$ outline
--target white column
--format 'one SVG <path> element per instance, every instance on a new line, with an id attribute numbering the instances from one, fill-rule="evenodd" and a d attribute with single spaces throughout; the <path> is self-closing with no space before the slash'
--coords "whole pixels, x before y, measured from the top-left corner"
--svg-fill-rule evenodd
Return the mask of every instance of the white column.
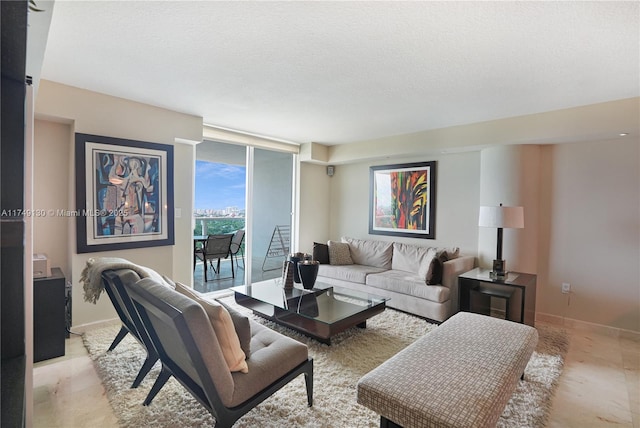
<path id="1" fill-rule="evenodd" d="M 503 246 L 503 258 L 506 262 L 506 270 L 537 273 L 539 184 L 540 180 L 540 147 L 536 145 L 512 145 L 488 148 L 481 151 L 480 184 L 480 206 L 497 206 L 501 203 L 505 206 L 524 206 L 524 229 L 504 229 Z M 479 227 L 478 246 L 479 265 L 490 269 L 492 261 L 496 256 L 497 229 Z"/>

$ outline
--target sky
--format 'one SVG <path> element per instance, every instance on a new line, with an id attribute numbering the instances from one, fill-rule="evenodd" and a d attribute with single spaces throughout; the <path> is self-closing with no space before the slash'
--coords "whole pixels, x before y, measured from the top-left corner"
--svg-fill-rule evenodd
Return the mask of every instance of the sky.
<path id="1" fill-rule="evenodd" d="M 195 181 L 195 209 L 223 209 L 227 207 L 233 206 L 245 209 L 245 180 L 246 170 L 245 166 L 214 163 L 204 161 L 196 160 Z"/>

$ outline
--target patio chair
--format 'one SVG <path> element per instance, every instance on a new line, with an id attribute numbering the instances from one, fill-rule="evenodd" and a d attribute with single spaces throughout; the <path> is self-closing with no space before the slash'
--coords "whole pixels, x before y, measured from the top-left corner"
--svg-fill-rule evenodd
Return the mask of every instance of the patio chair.
<path id="1" fill-rule="evenodd" d="M 103 272 L 102 277 L 104 287 L 120 319 L 122 324 L 121 328 L 107 351 L 112 352 L 127 334 L 131 334 L 140 344 L 145 350 L 147 355 L 143 364 L 131 387 L 136 389 L 157 361 L 159 357 L 148 336 L 144 328 L 142 328 L 136 311 L 131 300 L 127 294 L 123 284 L 128 282 L 134 283 L 141 279 L 138 274 L 132 270 L 128 269 L 120 269 L 118 270 L 108 270 Z"/>
<path id="2" fill-rule="evenodd" d="M 242 256 L 243 264 L 243 270 L 245 266 L 244 261 L 244 253 L 243 242 L 245 234 L 245 229 L 240 229 L 235 232 L 232 239 L 230 249 L 232 260 L 232 264 L 235 257 L 235 264 L 238 269 L 238 258 L 237 254 L 240 252 Z"/>
<path id="3" fill-rule="evenodd" d="M 204 282 L 208 281 L 207 276 L 207 262 L 216 274 L 220 275 L 220 263 L 221 259 L 225 259 L 232 256 L 230 250 L 233 234 L 224 234 L 220 235 L 209 235 L 202 248 L 194 250 L 194 265 L 196 260 L 200 260 L 203 261 Z M 235 278 L 235 273 L 232 259 L 231 262 L 232 277 Z M 217 270 L 213 264 L 213 260 L 217 260 Z"/>
<path id="4" fill-rule="evenodd" d="M 133 284 L 127 282 L 125 286 L 160 357 L 163 368 L 143 405 L 150 405 L 155 396 L 168 379 L 173 377 L 216 418 L 215 428 L 229 428 L 241 417 L 301 374 L 305 375 L 308 406 L 313 404 L 313 360 L 308 358 L 308 346 L 256 323 L 252 323 L 251 357 L 247 361 L 248 373 L 230 372 L 212 324 L 201 304 L 149 278 L 145 278 Z"/>

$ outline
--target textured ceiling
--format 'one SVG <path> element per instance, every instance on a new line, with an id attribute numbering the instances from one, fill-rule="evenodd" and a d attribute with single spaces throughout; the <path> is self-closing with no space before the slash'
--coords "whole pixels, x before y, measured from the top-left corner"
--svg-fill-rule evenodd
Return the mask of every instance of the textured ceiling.
<path id="1" fill-rule="evenodd" d="M 56 1 L 41 73 L 41 78 L 203 117 L 205 123 L 301 143 L 313 141 L 328 144 L 339 144 L 640 96 L 640 2 L 362 2 Z"/>

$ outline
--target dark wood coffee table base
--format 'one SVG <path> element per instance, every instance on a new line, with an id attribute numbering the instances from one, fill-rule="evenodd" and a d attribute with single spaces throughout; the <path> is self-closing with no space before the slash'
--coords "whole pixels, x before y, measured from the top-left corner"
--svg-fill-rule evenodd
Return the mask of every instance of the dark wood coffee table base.
<path id="1" fill-rule="evenodd" d="M 299 332 L 320 342 L 330 346 L 332 337 L 352 327 L 366 329 L 366 320 L 386 310 L 384 303 L 375 307 L 331 325 L 315 322 L 314 320 L 301 316 L 293 312 L 286 311 L 278 308 L 274 310 L 275 314 L 271 316 L 253 309 L 253 313 L 256 315 L 292 329 Z"/>
<path id="2" fill-rule="evenodd" d="M 384 311 L 386 307 L 386 298 L 316 283 L 316 287 L 311 290 L 303 290 L 298 288 L 284 289 L 271 281 L 248 286 L 233 287 L 236 303 L 253 311 L 254 314 L 297 331 L 330 346 L 332 337 L 352 327 L 366 328 L 366 320 Z"/>

